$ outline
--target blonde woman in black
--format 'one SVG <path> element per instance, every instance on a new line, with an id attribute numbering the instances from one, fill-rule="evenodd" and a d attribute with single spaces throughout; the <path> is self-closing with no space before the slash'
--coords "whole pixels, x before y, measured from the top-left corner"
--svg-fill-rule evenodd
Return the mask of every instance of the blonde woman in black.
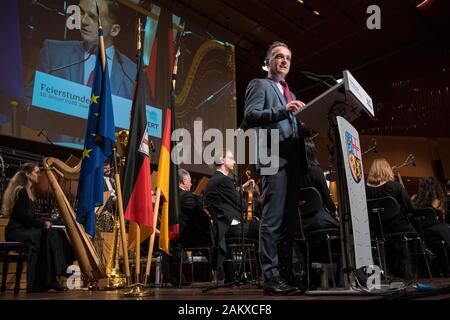
<path id="1" fill-rule="evenodd" d="M 408 218 L 409 214 L 414 212 L 415 208 L 408 194 L 401 184 L 395 180 L 393 171 L 387 160 L 383 158 L 378 158 L 373 160 L 366 183 L 366 194 L 367 200 L 386 197 L 389 196 L 394 198 L 398 203 L 400 207 L 400 212 L 389 220 L 389 222 L 383 223 L 384 234 L 389 234 L 401 232 L 416 232 Z M 410 280 L 413 276 L 411 266 L 411 259 L 410 252 L 398 242 L 387 242 L 386 245 L 387 262 L 392 274 L 399 277 L 403 277 Z"/>
<path id="2" fill-rule="evenodd" d="M 8 241 L 15 241 L 24 243 L 28 248 L 27 273 L 27 291 L 32 292 L 46 291 L 52 289 L 59 291 L 65 290 L 65 288 L 60 286 L 57 280 L 57 276 L 65 274 L 67 268 L 73 261 L 73 253 L 65 233 L 61 230 L 53 229 L 51 220 L 43 220 L 35 216 L 36 206 L 36 197 L 34 191 L 34 186 L 38 183 L 40 176 L 40 171 L 39 166 L 35 163 L 25 163 L 11 179 L 5 191 L 3 198 L 2 211 L 5 216 L 9 217 L 9 221 L 5 231 L 5 239 Z"/>

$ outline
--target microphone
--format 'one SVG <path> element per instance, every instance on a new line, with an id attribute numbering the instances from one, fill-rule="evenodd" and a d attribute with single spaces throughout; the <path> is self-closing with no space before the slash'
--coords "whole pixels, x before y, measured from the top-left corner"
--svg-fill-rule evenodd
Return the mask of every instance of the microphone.
<path id="1" fill-rule="evenodd" d="M 60 67 L 52 69 L 49 72 L 49 74 L 52 74 L 54 72 L 65 69 L 66 68 L 73 67 L 71 66 L 77 65 L 86 61 L 92 56 L 92 53 L 88 53 L 90 54 L 85 58 L 66 65 L 64 65 Z"/>
<path id="2" fill-rule="evenodd" d="M 373 138 L 372 137 L 371 142 L 369 149 L 363 152 L 362 151 L 362 156 L 366 155 L 367 154 L 372 151 L 375 153 L 377 153 L 377 143 L 375 139 Z"/>
<path id="3" fill-rule="evenodd" d="M 37 0 L 31 0 L 31 5 L 35 5 L 40 7 L 48 11 L 54 12 L 59 15 L 61 16 L 65 16 L 65 12 L 62 12 L 55 8 L 53 8 L 49 7 L 42 3 Z"/>
<path id="4" fill-rule="evenodd" d="M 330 79 L 332 81 L 333 85 L 337 84 L 339 82 L 331 75 L 321 75 L 315 74 L 311 72 L 305 71 L 303 71 L 304 73 L 309 75 L 313 77 L 315 77 L 319 79 Z"/>
<path id="5" fill-rule="evenodd" d="M 43 127 L 37 135 L 38 137 L 42 135 L 46 138 L 47 142 L 53 145 L 54 143 L 50 140 L 48 136 L 47 132 L 48 131 L 44 128 Z"/>
<path id="6" fill-rule="evenodd" d="M 209 96 L 199 104 L 194 108 L 197 109 L 198 109 L 208 102 L 210 101 L 215 97 L 214 94 L 212 94 Z"/>
<path id="7" fill-rule="evenodd" d="M 311 80 L 321 82 L 330 87 L 330 88 L 338 83 L 338 81 L 331 75 L 320 75 L 307 71 L 303 71 L 299 72 L 301 73 L 307 78 Z M 332 85 L 331 85 L 323 79 L 327 79 L 331 81 Z"/>
<path id="8" fill-rule="evenodd" d="M 232 84 L 233 80 L 230 81 L 220 88 L 215 92 L 208 96 L 208 97 L 195 107 L 196 110 L 200 109 L 201 107 L 215 98 L 220 94 L 229 86 Z"/>
<path id="9" fill-rule="evenodd" d="M 416 161 L 414 156 L 412 154 L 411 158 L 412 166 L 416 166 Z"/>

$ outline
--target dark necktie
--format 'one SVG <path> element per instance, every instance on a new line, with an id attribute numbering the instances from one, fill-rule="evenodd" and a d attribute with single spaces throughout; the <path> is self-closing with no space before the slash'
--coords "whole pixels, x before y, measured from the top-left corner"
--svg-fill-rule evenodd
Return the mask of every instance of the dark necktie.
<path id="1" fill-rule="evenodd" d="M 283 80 L 281 80 L 280 83 L 283 88 L 283 93 L 288 103 L 292 101 L 292 96 L 287 83 Z M 289 117 L 292 124 L 293 135 L 294 139 L 298 137 L 298 133 L 297 120 L 293 113 L 289 112 Z"/>

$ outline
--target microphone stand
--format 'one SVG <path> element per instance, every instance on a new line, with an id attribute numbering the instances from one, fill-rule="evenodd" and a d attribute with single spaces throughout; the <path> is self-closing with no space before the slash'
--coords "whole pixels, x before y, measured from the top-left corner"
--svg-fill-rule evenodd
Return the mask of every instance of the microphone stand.
<path id="1" fill-rule="evenodd" d="M 233 82 L 233 80 L 227 83 L 216 91 L 209 96 L 194 108 L 195 109 L 197 110 L 205 104 L 209 102 L 215 98 L 217 96 Z"/>
<path id="2" fill-rule="evenodd" d="M 52 74 L 57 71 L 62 70 L 66 68 L 73 67 L 71 66 L 77 65 L 86 61 L 94 54 L 90 52 L 87 57 L 69 64 L 61 66 L 57 68 L 52 69 L 47 73 Z"/>
<path id="3" fill-rule="evenodd" d="M 307 78 L 314 81 L 320 82 L 324 84 L 330 88 L 337 84 L 338 82 L 333 76 L 329 75 L 320 75 L 310 72 L 306 71 L 302 71 L 299 73 L 301 73 Z M 331 80 L 332 84 L 330 84 L 324 80 L 322 79 L 326 79 Z"/>
<path id="4" fill-rule="evenodd" d="M 41 136 L 42 135 L 46 138 L 47 142 L 53 145 L 54 144 L 53 141 L 50 140 L 48 136 L 47 131 L 44 127 L 39 133 L 37 136 Z"/>
<path id="5" fill-rule="evenodd" d="M 246 216 L 244 212 L 244 199 L 243 192 L 242 175 L 242 171 L 238 166 L 237 175 L 237 181 L 240 188 L 239 192 L 240 198 L 240 220 L 240 236 L 238 244 L 238 252 L 240 252 L 241 258 L 238 272 L 234 271 L 235 279 L 231 282 L 220 285 L 213 286 L 205 289 L 201 292 L 205 293 L 209 291 L 221 288 L 225 288 L 239 285 L 243 285 L 250 284 L 258 288 L 262 288 L 260 284 L 248 279 L 246 269 L 246 256 L 247 250 L 245 241 L 244 224 L 246 220 Z M 233 252 L 231 252 L 231 256 L 232 260 L 234 266 Z"/>
<path id="6" fill-rule="evenodd" d="M 372 151 L 374 151 L 374 153 L 377 153 L 377 143 L 375 139 L 372 139 L 370 148 L 367 150 L 361 153 L 363 154 L 360 155 L 364 156 Z"/>

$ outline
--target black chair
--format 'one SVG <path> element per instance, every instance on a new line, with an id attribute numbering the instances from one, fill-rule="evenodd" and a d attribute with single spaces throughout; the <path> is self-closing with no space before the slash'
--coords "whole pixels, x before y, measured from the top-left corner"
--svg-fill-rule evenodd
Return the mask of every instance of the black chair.
<path id="1" fill-rule="evenodd" d="M 4 292 L 6 289 L 6 283 L 8 272 L 9 262 L 16 262 L 16 275 L 14 291 L 17 294 L 20 290 L 20 282 L 22 274 L 23 264 L 27 257 L 27 248 L 25 244 L 21 242 L 0 242 L 0 259 L 3 263 L 2 277 L 1 292 Z"/>
<path id="2" fill-rule="evenodd" d="M 423 256 L 430 278 L 432 277 L 427 255 L 427 250 L 423 241 L 419 234 L 416 232 L 410 231 L 390 233 L 385 232 L 386 227 L 399 215 L 401 214 L 399 205 L 395 198 L 389 196 L 387 197 L 367 200 L 368 208 L 370 229 L 372 238 L 377 244 L 377 246 L 381 245 L 383 249 L 382 251 L 382 257 L 383 267 L 387 275 L 389 272 L 386 262 L 385 250 L 384 250 L 386 242 L 399 243 L 403 246 L 408 255 L 414 254 L 415 256 L 419 255 Z M 409 243 L 415 241 L 419 244 L 419 251 L 413 253 L 409 248 Z M 405 266 L 405 269 L 412 266 Z"/>
<path id="3" fill-rule="evenodd" d="M 216 207 L 211 206 L 206 209 L 210 215 L 211 226 L 214 242 L 213 260 L 216 262 L 216 270 L 219 270 L 222 266 L 219 264 L 223 263 L 223 267 L 227 268 L 230 277 L 232 273 L 236 279 L 242 269 L 241 266 L 243 263 L 250 268 L 245 268 L 245 276 L 249 275 L 250 279 L 257 279 L 258 285 L 260 282 L 260 269 L 257 249 L 259 240 L 255 240 L 251 238 L 245 237 L 242 239 L 241 235 L 230 237 L 232 236 L 223 235 L 223 242 L 219 241 L 219 216 L 223 216 Z M 222 256 L 223 261 L 218 257 L 224 255 L 220 252 L 226 249 L 226 256 Z M 216 274 L 216 280 L 218 284 L 220 274 Z M 234 280 L 232 279 L 224 279 L 227 280 Z M 224 248 L 220 249 L 222 245 Z M 249 274 L 247 272 L 248 269 Z"/>
<path id="4" fill-rule="evenodd" d="M 410 219 L 413 225 L 432 252 L 440 252 L 441 254 L 440 258 L 441 258 L 440 262 L 444 262 L 446 268 L 447 274 L 450 274 L 450 265 L 447 252 L 447 248 L 444 241 L 439 239 L 434 239 L 428 240 L 424 235 L 424 229 L 432 226 L 438 223 L 438 217 L 437 213 L 435 209 L 431 207 L 424 208 L 419 208 L 411 215 Z"/>
<path id="5" fill-rule="evenodd" d="M 226 244 L 234 271 L 237 276 L 241 268 L 241 264 L 244 263 L 246 267 L 249 267 L 244 269 L 249 272 L 249 279 L 255 279 L 260 284 L 260 269 L 257 256 L 258 240 L 252 239 L 245 236 L 243 240 L 241 237 L 225 237 Z"/>
<path id="6" fill-rule="evenodd" d="M 209 223 L 209 233 L 210 235 L 208 244 L 197 246 L 181 247 L 180 256 L 179 282 L 179 287 L 181 287 L 183 278 L 182 276 L 184 257 L 185 253 L 190 252 L 193 254 L 189 255 L 187 260 L 191 265 L 191 282 L 194 282 L 194 253 L 201 252 L 199 253 L 204 253 L 207 259 L 209 266 L 209 272 L 212 279 L 212 258 L 213 252 L 215 245 L 215 227 L 213 219 L 207 209 L 204 209 L 203 212 L 207 218 Z"/>
<path id="7" fill-rule="evenodd" d="M 298 209 L 300 225 L 300 240 L 306 242 L 307 259 L 306 257 L 308 287 L 310 287 L 310 242 L 314 242 L 321 243 L 325 242 L 327 247 L 328 262 L 331 266 L 333 264 L 332 241 L 340 240 L 340 230 L 337 228 L 328 228 L 315 230 L 306 234 L 304 233 L 302 221 L 305 219 L 314 215 L 322 208 L 323 202 L 322 198 L 318 190 L 313 187 L 307 187 L 300 190 Z M 336 283 L 334 273 L 331 271 L 331 275 L 333 287 L 336 287 Z"/>

